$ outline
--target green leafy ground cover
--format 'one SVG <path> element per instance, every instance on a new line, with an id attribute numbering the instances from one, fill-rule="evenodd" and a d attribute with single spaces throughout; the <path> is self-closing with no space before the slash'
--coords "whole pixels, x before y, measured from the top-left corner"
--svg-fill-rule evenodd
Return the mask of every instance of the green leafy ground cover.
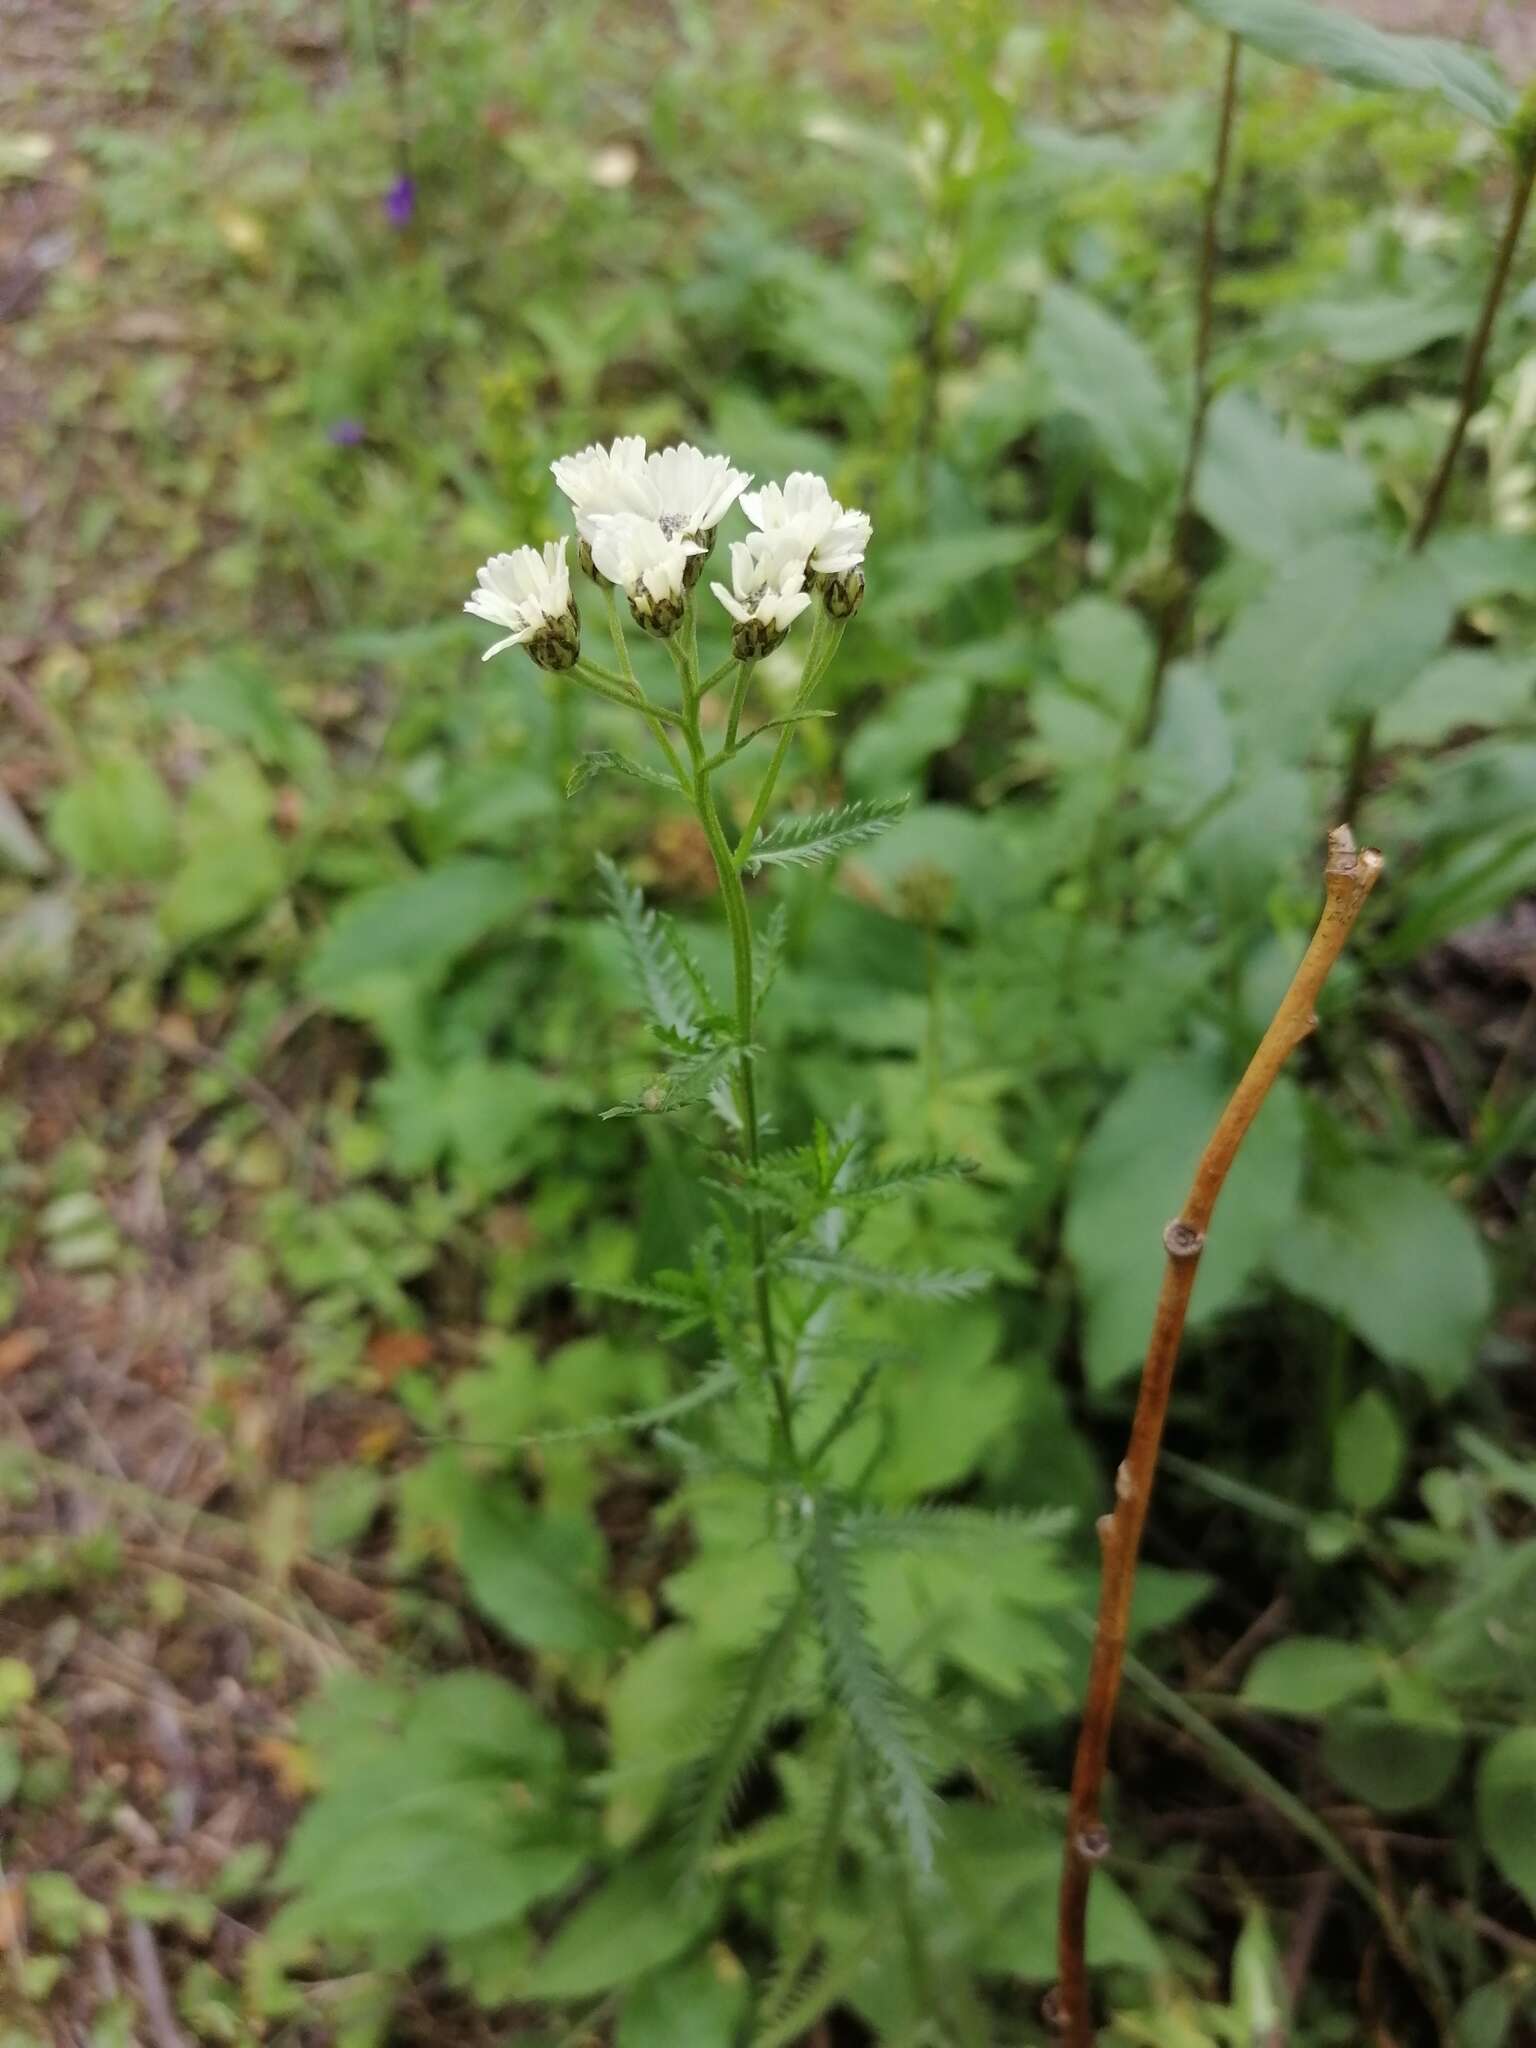
<path id="1" fill-rule="evenodd" d="M 1093 1550 L 1157 1283 L 1162 1223 L 1311 926 L 1319 859 L 1363 718 L 1377 739 L 1363 824 L 1390 860 L 1366 927 L 1229 1183 L 1200 1279 L 1140 1602 L 1108 1860 L 1089 1931 L 1116 2046 L 1426 2040 L 1494 2048 L 1536 2025 L 1533 1704 L 1531 889 L 1536 885 L 1536 271 L 1521 256 L 1443 528 L 1415 560 L 1403 547 L 1444 438 L 1510 180 L 1499 89 L 1473 57 L 1392 56 L 1362 91 L 1250 54 L 1228 201 L 1190 634 L 1143 740 L 1186 426 L 1201 205 L 1227 26 L 1288 12 L 1253 0 L 1022 21 L 1004 7 L 470 9 L 417 8 L 64 11 L 28 26 L 0 137 L 10 247 L 0 828 L 0 1024 L 6 1043 L 0 1748 L 5 2040 L 612 2041 L 620 2045 L 1045 2040 L 1064 1786 L 1097 1578 Z M 823 1425 L 860 1394 L 836 1469 L 866 1520 L 808 1538 L 823 1621 L 861 1645 L 830 1678 L 857 1721 L 906 1725 L 917 1776 L 885 1789 L 934 1819 L 934 1874 L 912 1893 L 935 1981 L 913 1984 L 894 1900 L 909 1880 L 838 1734 L 748 1445 L 712 1398 L 702 1111 L 603 1120 L 659 1067 L 611 894 L 643 888 L 722 988 L 728 955 L 704 843 L 656 788 L 580 765 L 637 744 L 623 714 L 558 689 L 458 615 L 479 560 L 562 528 L 550 457 L 626 430 L 723 446 L 762 477 L 810 466 L 876 518 L 867 600 L 783 786 L 792 809 L 909 800 L 900 825 L 833 865 L 771 867 L 749 885 L 783 939 L 759 1064 L 771 1119 L 819 1200 L 816 1130 L 858 1132 L 866 1189 L 895 1158 L 960 1156 L 972 1170 L 867 1200 Z M 918 1300 L 901 1275 L 979 1273 L 967 1300 Z M 759 690 L 770 711 L 796 670 L 770 657 Z"/>

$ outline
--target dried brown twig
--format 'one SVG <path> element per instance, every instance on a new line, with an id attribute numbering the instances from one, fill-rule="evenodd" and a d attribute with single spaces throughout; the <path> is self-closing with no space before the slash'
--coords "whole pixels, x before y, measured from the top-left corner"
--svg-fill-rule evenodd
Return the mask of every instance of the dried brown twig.
<path id="1" fill-rule="evenodd" d="M 1325 903 L 1316 931 L 1281 1003 L 1205 1148 L 1181 1214 L 1163 1231 L 1167 1260 L 1142 1374 L 1129 1447 L 1117 1474 L 1115 1508 L 1097 1523 L 1103 1561 L 1100 1602 L 1084 1714 L 1073 1774 L 1059 1911 L 1057 2015 L 1070 2048 L 1091 2048 L 1094 2038 L 1085 1954 L 1086 1908 L 1093 1869 L 1111 1847 L 1099 1810 L 1110 1736 L 1124 1664 L 1137 1564 L 1187 1309 L 1211 1216 L 1239 1146 L 1289 1055 L 1315 1025 L 1315 1003 L 1383 866 L 1379 852 L 1358 849 L 1347 825 L 1329 834 Z"/>

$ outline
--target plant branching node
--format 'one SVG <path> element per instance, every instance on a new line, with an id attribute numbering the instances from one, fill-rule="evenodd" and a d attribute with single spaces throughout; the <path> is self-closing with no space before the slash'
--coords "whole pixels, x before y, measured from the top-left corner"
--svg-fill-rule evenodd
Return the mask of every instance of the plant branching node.
<path id="1" fill-rule="evenodd" d="M 1205 1234 L 1193 1227 L 1181 1217 L 1173 1220 L 1166 1226 L 1163 1235 L 1163 1242 L 1168 1255 L 1177 1260 L 1192 1260 L 1199 1257 L 1205 1246 Z"/>

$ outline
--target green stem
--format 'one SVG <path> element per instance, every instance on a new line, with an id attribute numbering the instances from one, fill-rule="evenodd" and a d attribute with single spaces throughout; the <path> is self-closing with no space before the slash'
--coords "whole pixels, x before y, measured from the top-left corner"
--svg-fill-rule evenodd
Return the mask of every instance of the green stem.
<path id="1" fill-rule="evenodd" d="M 747 660 L 737 664 L 737 675 L 730 706 L 725 741 L 725 751 L 728 755 L 735 750 L 740 719 L 743 711 L 750 681 L 756 665 L 754 661 Z"/>
<path id="2" fill-rule="evenodd" d="M 733 654 L 723 661 L 700 682 L 698 692 L 700 697 L 706 695 L 726 678 L 732 669 L 738 665 Z"/>
<path id="3" fill-rule="evenodd" d="M 815 691 L 836 653 L 846 627 L 846 621 L 832 621 L 822 608 L 818 608 L 800 684 L 791 711 L 801 711 Z M 757 832 L 768 809 L 795 731 L 794 724 L 785 724 L 751 815 L 735 849 L 734 864 L 738 870 L 745 864 Z"/>
<path id="4" fill-rule="evenodd" d="M 681 789 L 686 793 L 692 793 L 687 771 L 666 732 L 663 720 L 680 725 L 686 725 L 677 715 L 651 703 L 637 677 L 630 658 L 614 587 L 610 585 L 603 591 L 611 635 L 622 673 L 621 680 L 634 695 L 619 700 L 640 711 L 666 759 Z"/>
<path id="5" fill-rule="evenodd" d="M 755 1028 L 754 970 L 750 912 L 744 888 L 721 822 L 698 720 L 697 670 L 690 646 L 679 634 L 667 642 L 677 667 L 690 720 L 685 733 L 692 766 L 691 793 L 717 872 L 731 945 L 737 1031 L 742 1047 L 737 1086 L 744 1152 L 748 1165 L 756 1169 L 761 1157 L 759 1119 L 751 1045 Z M 789 1390 L 778 1353 L 768 1266 L 767 1234 L 763 1216 L 754 1208 L 750 1218 L 754 1303 L 765 1368 L 775 1404 L 782 1450 L 791 1471 L 799 1468 Z"/>

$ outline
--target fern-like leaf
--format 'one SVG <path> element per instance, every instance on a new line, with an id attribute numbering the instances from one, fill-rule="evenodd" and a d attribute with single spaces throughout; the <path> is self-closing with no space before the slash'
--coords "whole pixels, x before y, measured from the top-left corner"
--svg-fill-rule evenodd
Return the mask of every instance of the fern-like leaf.
<path id="1" fill-rule="evenodd" d="M 805 1455 L 806 1465 L 812 1470 L 857 1421 L 877 1378 L 889 1359 L 888 1355 L 875 1357 L 867 1361 L 818 1437 Z"/>
<path id="2" fill-rule="evenodd" d="M 992 1276 L 984 1270 L 908 1270 L 878 1267 L 840 1255 L 803 1248 L 779 1255 L 779 1262 L 785 1269 L 829 1287 L 843 1287 L 868 1294 L 901 1296 L 919 1300 L 956 1301 L 973 1296 L 989 1284 Z"/>
<path id="3" fill-rule="evenodd" d="M 859 1510 L 843 1518 L 839 1525 L 849 1544 L 858 1549 L 914 1549 L 957 1552 L 972 1555 L 994 1555 L 1001 1550 L 1038 1546 L 1059 1537 L 1075 1520 L 1072 1510 L 1065 1508 L 991 1512 L 961 1507 L 915 1507 L 896 1513 Z"/>
<path id="4" fill-rule="evenodd" d="M 730 1042 L 715 1042 L 675 1060 L 669 1069 L 649 1084 L 639 1095 L 601 1111 L 602 1119 L 670 1113 L 713 1097 L 715 1091 L 744 1055 L 750 1057 L 755 1049 Z"/>
<path id="5" fill-rule="evenodd" d="M 712 1311 L 709 1301 L 696 1294 L 669 1290 L 661 1286 L 641 1287 L 613 1284 L 585 1283 L 578 1290 L 584 1294 L 653 1311 L 667 1318 L 667 1334 L 672 1337 L 682 1336 L 709 1321 Z"/>
<path id="6" fill-rule="evenodd" d="M 630 1410 L 588 1424 L 531 1432 L 509 1439 L 486 1439 L 457 1436 L 433 1437 L 432 1441 L 450 1442 L 468 1448 L 511 1450 L 589 1440 L 658 1427 L 722 1399 L 741 1385 L 736 1372 L 728 1367 L 720 1367 L 692 1388 L 668 1400 L 645 1408 Z"/>
<path id="7" fill-rule="evenodd" d="M 766 866 L 807 866 L 834 859 L 890 830 L 906 808 L 906 798 L 861 801 L 815 814 L 785 816 L 756 843 L 745 865 L 753 875 Z"/>
<path id="8" fill-rule="evenodd" d="M 814 1515 L 804 1559 L 832 1692 L 846 1712 L 852 1731 L 882 1792 L 889 1798 L 899 1835 L 914 1865 L 926 1875 L 933 1867 L 935 1841 L 934 1804 L 920 1757 L 912 1742 L 900 1704 L 896 1682 L 871 1642 L 857 1578 L 837 1522 L 820 1507 Z"/>
<path id="9" fill-rule="evenodd" d="M 853 1945 L 827 1957 L 782 2011 L 766 2018 L 752 2039 L 751 2048 L 797 2048 L 832 2007 L 854 1990 L 887 1931 L 880 1918 Z"/>
<path id="10" fill-rule="evenodd" d="M 755 939 L 755 965 L 756 1001 L 759 1009 L 766 1000 L 776 980 L 787 945 L 789 922 L 787 905 L 781 902 L 775 904 L 759 937 Z"/>
<path id="11" fill-rule="evenodd" d="M 1060 1795 L 1044 1789 L 1010 1745 L 993 1734 L 965 1726 L 953 1710 L 903 1689 L 901 1699 L 914 1724 L 921 1728 L 938 1762 L 950 1762 L 966 1772 L 981 1792 L 995 1804 L 1012 1812 L 1058 1817 L 1064 1804 Z"/>
<path id="12" fill-rule="evenodd" d="M 740 1660 L 721 1720 L 710 1744 L 710 1754 L 692 1790 L 691 1809 L 685 1833 L 687 1870 L 693 1879 L 701 1875 L 711 1848 L 729 1821 L 789 1677 L 808 1605 L 802 1592 L 791 1601 L 773 1628 Z"/>
<path id="13" fill-rule="evenodd" d="M 824 1769 L 813 1766 L 808 1801 L 813 1821 L 791 1861 L 782 1893 L 785 1903 L 777 1963 L 763 1996 L 761 2011 L 765 2025 L 789 2010 L 802 1984 L 818 1940 L 823 1913 L 835 1879 L 853 1781 L 853 1746 L 850 1736 L 836 1734 Z"/>
<path id="14" fill-rule="evenodd" d="M 963 1180 L 975 1173 L 975 1162 L 959 1157 L 934 1156 L 900 1162 L 887 1169 L 858 1174 L 837 1186 L 838 1203 L 845 1207 L 871 1207 L 941 1181 Z"/>
<path id="15" fill-rule="evenodd" d="M 587 752 L 580 756 L 570 771 L 565 788 L 567 798 L 573 797 L 599 774 L 613 773 L 661 787 L 676 793 L 677 785 L 673 777 L 635 761 L 614 749 L 600 749 Z"/>
<path id="16" fill-rule="evenodd" d="M 647 906 L 640 891 L 626 880 L 612 860 L 600 852 L 597 863 L 612 918 L 626 944 L 645 1006 L 657 1025 L 690 1040 L 697 1037 L 698 1004 L 688 977 L 668 943 L 655 912 Z"/>

